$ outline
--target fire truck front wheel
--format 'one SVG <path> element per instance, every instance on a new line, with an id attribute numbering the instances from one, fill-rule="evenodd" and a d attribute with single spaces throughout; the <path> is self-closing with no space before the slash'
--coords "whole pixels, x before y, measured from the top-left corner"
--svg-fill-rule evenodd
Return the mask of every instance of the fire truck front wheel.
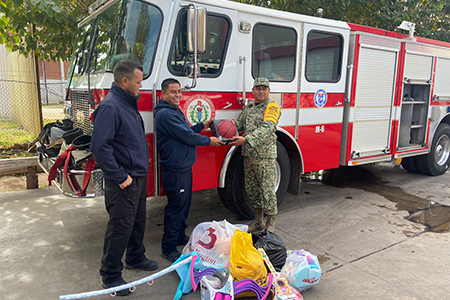
<path id="1" fill-rule="evenodd" d="M 450 125 L 444 123 L 439 126 L 435 134 L 428 154 L 417 157 L 417 165 L 421 173 L 428 175 L 435 176 L 443 174 L 448 170 L 450 163 Z"/>
<path id="2" fill-rule="evenodd" d="M 241 155 L 241 149 L 237 149 L 228 167 L 225 180 L 225 188 L 218 188 L 218 193 L 221 200 L 225 207 L 239 216 L 244 219 L 254 219 L 254 211 L 247 194 L 245 190 L 244 177 L 243 159 Z M 278 206 L 281 204 L 287 192 L 290 178 L 290 163 L 288 154 L 283 145 L 279 142 L 277 142 L 277 176 L 275 186 Z"/>
<path id="3" fill-rule="evenodd" d="M 236 214 L 239 215 L 239 212 L 237 208 L 235 203 L 234 198 L 238 196 L 233 193 L 237 190 L 234 188 L 235 180 L 235 176 L 240 176 L 241 170 L 243 170 L 243 159 L 241 155 L 241 147 L 238 147 L 235 152 L 230 162 L 226 173 L 225 184 L 225 188 L 218 188 L 218 194 L 220 199 L 222 203 L 227 209 Z"/>

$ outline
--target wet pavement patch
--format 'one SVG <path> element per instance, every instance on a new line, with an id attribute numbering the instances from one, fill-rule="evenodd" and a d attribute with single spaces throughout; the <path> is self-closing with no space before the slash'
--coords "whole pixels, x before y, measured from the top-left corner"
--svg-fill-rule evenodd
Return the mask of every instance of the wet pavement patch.
<path id="1" fill-rule="evenodd" d="M 408 219 L 411 221 L 427 225 L 431 231 L 436 232 L 444 232 L 449 231 L 450 225 L 450 207 L 437 204 L 435 204 L 427 208 L 415 213 L 411 215 Z"/>
<path id="2" fill-rule="evenodd" d="M 410 215 L 407 219 L 413 222 L 420 223 L 427 226 L 430 231 L 435 232 L 444 232 L 449 231 L 450 225 L 450 207 L 409 194 L 399 187 L 393 187 L 388 185 L 377 177 L 370 167 L 361 166 L 363 167 L 340 167 L 339 169 L 329 170 L 323 174 L 322 182 L 328 185 L 339 187 L 345 187 L 362 189 L 368 192 L 375 193 L 385 198 L 390 201 L 397 203 L 396 207 L 399 210 L 409 211 Z"/>

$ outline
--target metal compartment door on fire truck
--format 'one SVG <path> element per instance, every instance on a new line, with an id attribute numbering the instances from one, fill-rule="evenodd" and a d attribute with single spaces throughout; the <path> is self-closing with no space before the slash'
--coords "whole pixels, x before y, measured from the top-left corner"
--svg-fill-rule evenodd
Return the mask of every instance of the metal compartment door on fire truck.
<path id="1" fill-rule="evenodd" d="M 345 118 L 346 122 L 345 129 L 346 144 L 343 144 L 343 153 L 341 159 L 341 165 L 351 165 L 356 162 L 377 162 L 390 160 L 392 153 L 391 144 L 395 90 L 399 55 L 401 44 L 397 39 L 356 32 L 351 33 L 349 63 L 353 65 L 353 75 L 348 82 L 351 86 L 351 91 L 349 101 L 346 105 Z"/>
<path id="2" fill-rule="evenodd" d="M 405 60 L 401 101 L 401 111 L 398 144 L 398 152 L 404 152 L 408 150 L 429 148 L 427 144 L 428 129 L 428 120 L 429 104 L 431 96 L 433 63 L 432 47 L 421 46 L 411 43 L 406 43 Z"/>
<path id="3" fill-rule="evenodd" d="M 450 49 L 434 45 L 427 44 L 423 42 L 409 41 L 405 43 L 405 72 L 402 84 L 401 106 L 402 110 L 400 126 L 400 132 L 404 136 L 399 136 L 396 157 L 403 157 L 402 165 L 409 171 L 432 175 L 439 175 L 445 173 L 449 166 L 450 158 L 450 116 L 448 112 L 450 90 L 448 86 L 450 76 L 448 70 L 450 53 Z M 431 43 L 440 43 L 435 40 Z"/>

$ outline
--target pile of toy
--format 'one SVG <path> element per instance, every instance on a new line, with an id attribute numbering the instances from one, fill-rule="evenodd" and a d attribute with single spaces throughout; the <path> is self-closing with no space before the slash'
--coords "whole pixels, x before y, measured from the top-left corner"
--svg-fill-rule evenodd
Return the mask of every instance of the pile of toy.
<path id="1" fill-rule="evenodd" d="M 285 300 L 286 299 L 299 300 L 303 299 L 300 293 L 318 283 L 322 273 L 317 257 L 304 250 L 286 250 L 284 243 L 276 234 L 267 231 L 251 234 L 247 232 L 248 226 L 239 224 L 233 225 L 225 220 L 218 222 L 214 221 L 201 223 L 195 227 L 188 243 L 183 250 L 183 255 L 168 268 L 140 280 L 109 289 L 79 294 L 60 296 L 60 299 L 80 299 L 107 293 L 113 294 L 118 291 L 128 288 L 133 291 L 136 285 L 151 282 L 155 279 L 175 270 L 181 279 L 174 297 L 175 300 L 181 299 L 183 295 L 199 289 L 202 300 L 231 300 L 242 297 L 255 297 L 259 300 L 264 300 L 272 293 L 273 299 Z"/>

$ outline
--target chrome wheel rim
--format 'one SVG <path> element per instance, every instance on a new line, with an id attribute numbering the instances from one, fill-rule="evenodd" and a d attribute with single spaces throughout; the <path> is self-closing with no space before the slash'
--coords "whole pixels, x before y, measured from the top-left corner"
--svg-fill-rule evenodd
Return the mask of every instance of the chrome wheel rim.
<path id="1" fill-rule="evenodd" d="M 436 144 L 435 151 L 435 160 L 437 164 L 441 166 L 447 162 L 450 154 L 450 140 L 448 136 L 446 135 L 442 135 L 439 139 Z"/>
<path id="2" fill-rule="evenodd" d="M 281 168 L 277 160 L 276 165 L 276 176 L 275 187 L 275 191 L 277 191 L 280 185 L 281 179 Z"/>

